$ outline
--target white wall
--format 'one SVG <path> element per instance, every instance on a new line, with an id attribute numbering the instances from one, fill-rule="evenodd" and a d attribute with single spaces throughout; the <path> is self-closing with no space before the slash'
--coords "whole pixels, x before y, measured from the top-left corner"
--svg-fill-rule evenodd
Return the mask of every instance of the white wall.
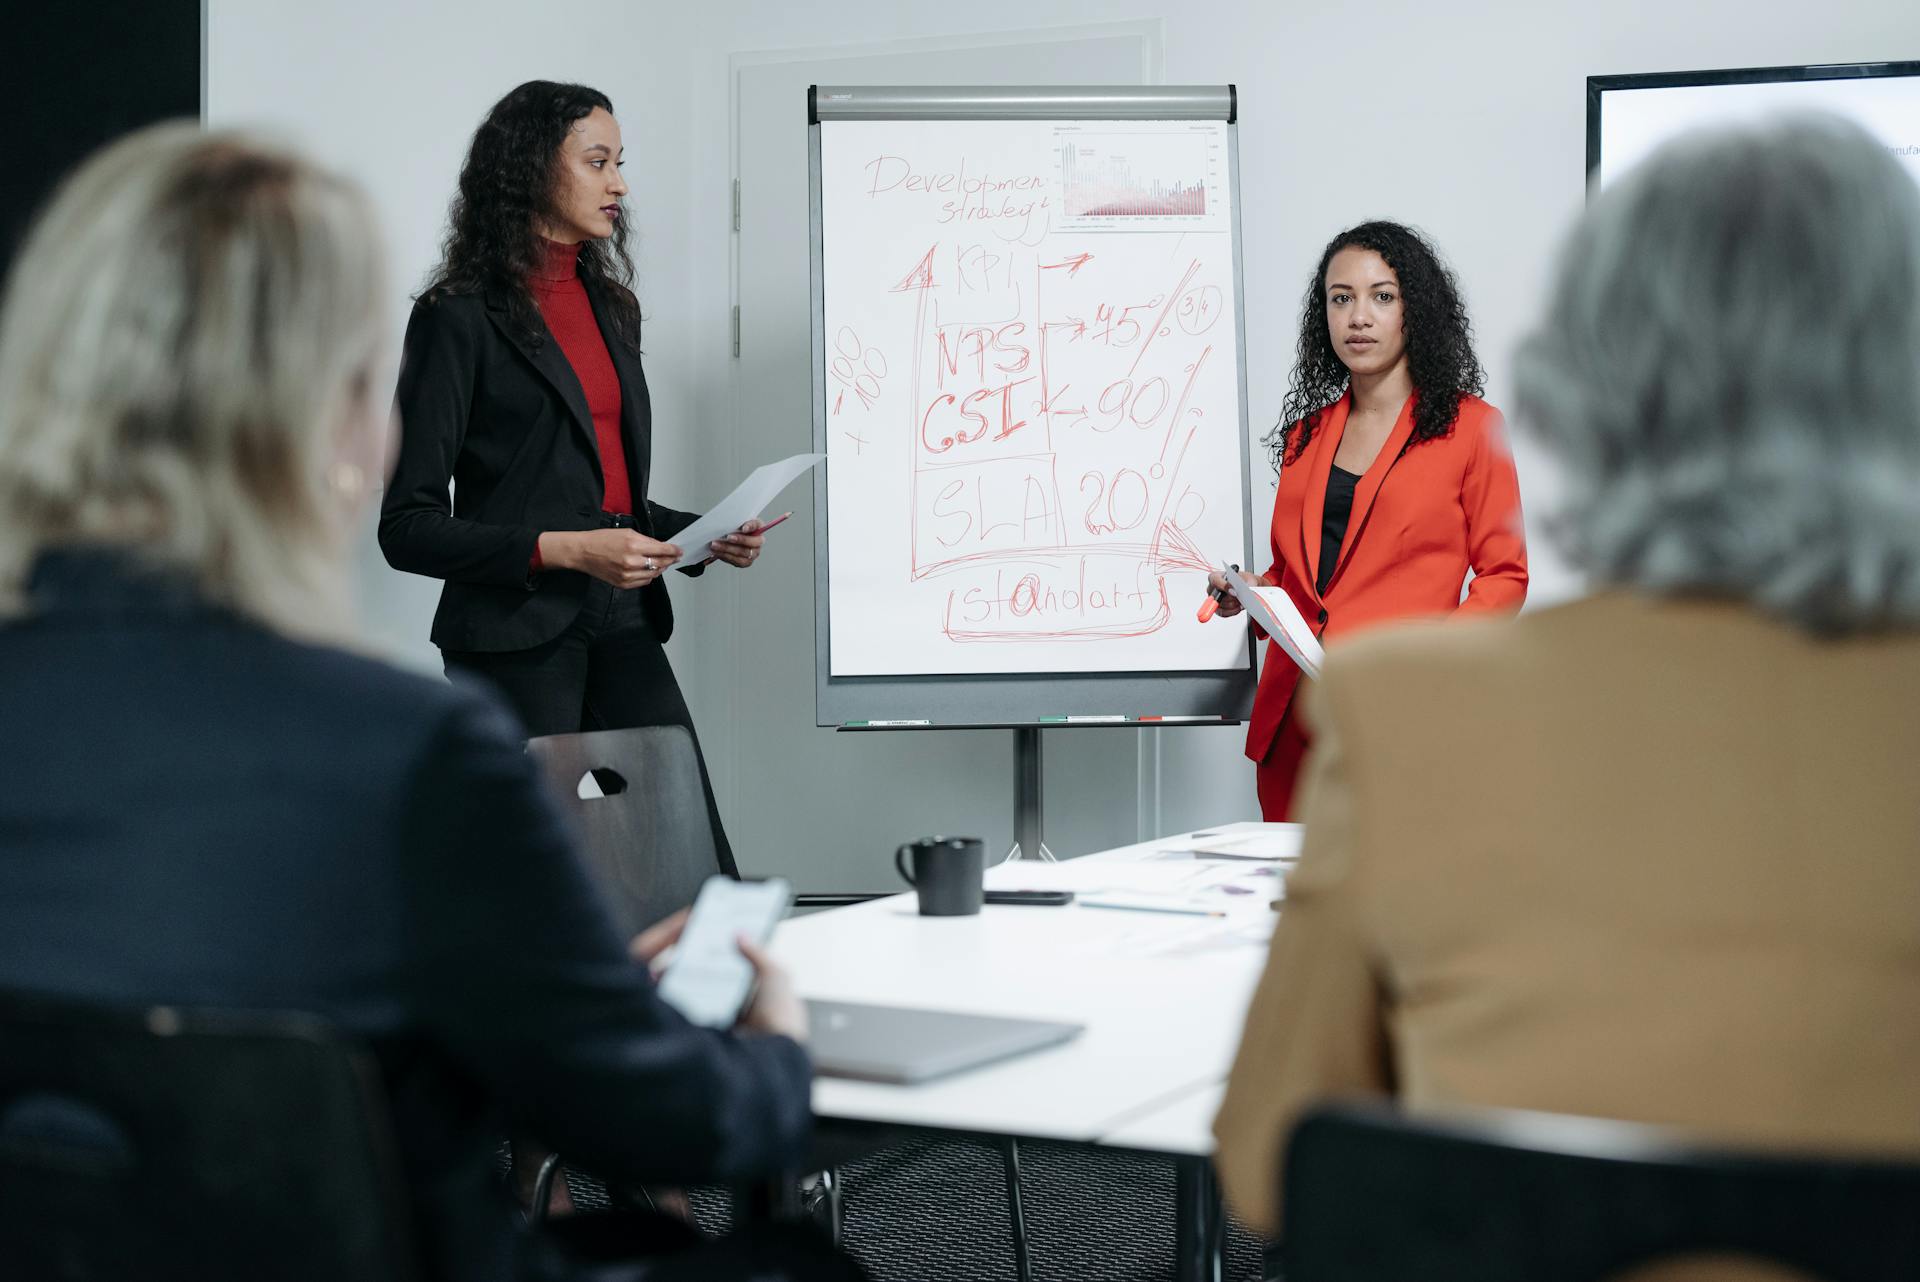
<path id="1" fill-rule="evenodd" d="M 208 117 L 215 123 L 264 121 L 290 130 L 370 185 L 387 222 L 401 279 L 411 287 L 428 265 L 465 139 L 488 103 L 522 78 L 582 79 L 609 92 L 624 124 L 639 231 L 660 496 L 713 495 L 727 480 L 734 389 L 730 355 L 732 60 L 740 54 L 812 47 L 831 57 L 890 42 L 1133 20 L 1161 21 L 1166 82 L 1238 84 L 1250 398 L 1258 432 L 1283 396 L 1298 297 L 1322 243 L 1337 227 L 1378 215 L 1424 226 L 1455 265 L 1466 289 L 1496 406 L 1510 400 L 1510 353 L 1535 311 L 1558 235 L 1583 202 L 1584 76 L 1603 73 L 1920 57 L 1920 26 L 1910 0 L 1627 0 L 1575 6 L 1531 0 L 1380 0 L 1362 7 L 1261 0 L 980 0 L 963 7 L 885 0 L 711 0 L 694 7 L 587 0 L 539 15 L 502 0 L 337 0 L 327 5 L 209 0 Z M 690 638 L 737 623 L 727 594 L 677 593 L 685 626 L 673 647 L 727 806 L 780 807 L 779 778 L 742 778 L 734 768 L 738 737 L 753 731 L 719 717 L 730 675 Z M 1164 731 L 1159 825 L 1171 831 L 1249 809 L 1253 779 L 1232 731 Z M 378 569 L 368 596 L 372 627 L 424 665 L 431 588 Z M 1534 537 L 1535 604 L 1576 594 L 1578 585 L 1538 535 L 1554 480 L 1522 444 L 1519 459 Z M 1078 811 L 1115 800 L 1049 789 L 1049 810 L 1070 826 Z M 873 852 L 849 852 L 842 885 L 875 884 Z"/>

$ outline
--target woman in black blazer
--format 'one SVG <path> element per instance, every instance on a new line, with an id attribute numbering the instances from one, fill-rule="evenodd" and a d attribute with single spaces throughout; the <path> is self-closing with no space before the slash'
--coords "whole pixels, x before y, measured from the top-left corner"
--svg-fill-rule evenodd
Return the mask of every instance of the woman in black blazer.
<path id="1" fill-rule="evenodd" d="M 380 520 L 380 544 L 392 567 L 445 580 L 431 635 L 450 672 L 471 672 L 497 687 L 532 735 L 693 722 L 663 648 L 673 629 L 672 609 L 662 575 L 670 566 L 697 575 L 712 558 L 745 568 L 761 551 L 757 521 L 708 548 L 682 549 L 669 541 L 694 517 L 649 500 L 651 419 L 624 218 L 620 131 L 606 96 L 583 86 L 532 80 L 496 103 L 475 134 L 460 177 L 443 258 L 409 321 L 397 397 L 403 440 Z M 724 867 L 733 872 L 732 856 L 708 785 L 707 800 Z"/>

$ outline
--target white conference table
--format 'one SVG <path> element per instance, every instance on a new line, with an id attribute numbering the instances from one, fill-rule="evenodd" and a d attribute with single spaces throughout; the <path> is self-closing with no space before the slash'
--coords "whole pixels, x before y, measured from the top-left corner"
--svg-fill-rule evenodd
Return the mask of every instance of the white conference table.
<path id="1" fill-rule="evenodd" d="M 1217 906 L 1218 918 L 1092 906 L 1080 901 L 1063 907 L 987 905 L 977 917 L 922 918 L 912 892 L 788 920 L 771 945 L 804 997 L 1071 1021 L 1086 1031 L 1062 1045 L 913 1087 L 817 1077 L 813 1111 L 822 1119 L 976 1134 L 1094 1144 L 1169 1155 L 1181 1174 L 1177 1263 L 1182 1277 L 1218 1277 L 1221 1239 L 1217 1196 L 1210 1171 L 1212 1111 L 1236 1050 L 1248 1000 L 1264 963 L 1281 883 L 1275 864 L 1199 859 L 1182 853 L 1195 834 L 1182 834 L 1057 863 L 1016 862 L 988 868 L 988 889 L 1071 889 L 1079 894 L 1122 893 L 1146 902 Z M 1278 825 L 1232 824 L 1202 832 L 1261 831 Z"/>
<path id="2" fill-rule="evenodd" d="M 1225 1095 L 1225 1081 L 1215 1081 L 1191 1088 L 1147 1111 L 1134 1115 L 1101 1136 L 1099 1142 L 1105 1146 L 1134 1149 L 1175 1156 L 1211 1157 L 1214 1145 L 1211 1125 Z"/>

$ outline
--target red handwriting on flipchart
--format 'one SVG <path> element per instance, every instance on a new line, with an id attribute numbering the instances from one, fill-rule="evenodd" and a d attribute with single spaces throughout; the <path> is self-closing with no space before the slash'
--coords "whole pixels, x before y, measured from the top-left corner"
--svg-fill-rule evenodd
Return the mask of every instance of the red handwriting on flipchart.
<path id="1" fill-rule="evenodd" d="M 862 408 L 871 409 L 879 399 L 888 368 L 884 355 L 876 348 L 863 346 L 859 338 L 850 327 L 842 327 L 836 336 L 834 353 L 828 367 L 830 378 L 853 393 Z"/>
<path id="2" fill-rule="evenodd" d="M 1145 636 L 1169 625 L 1167 578 L 1210 568 L 1192 536 L 1221 480 L 1188 473 L 1189 452 L 1204 431 L 1237 432 L 1239 417 L 1220 404 L 1215 332 L 1226 301 L 1222 269 L 1200 256 L 1182 256 L 1157 283 L 1120 270 L 1121 256 L 1059 243 L 1058 236 L 1042 251 L 1001 241 L 937 241 L 887 275 L 908 348 L 890 359 L 849 328 L 836 332 L 828 370 L 846 410 L 899 406 L 893 382 L 905 379 L 905 481 L 909 493 L 908 572 L 913 581 L 939 581 L 945 601 L 939 631 L 954 645 L 1030 641 L 1066 643 Z M 909 172 L 891 165 L 873 169 L 871 197 L 1002 196 L 1026 189 L 987 190 L 998 179 Z M 872 442 L 865 428 L 855 449 Z"/>

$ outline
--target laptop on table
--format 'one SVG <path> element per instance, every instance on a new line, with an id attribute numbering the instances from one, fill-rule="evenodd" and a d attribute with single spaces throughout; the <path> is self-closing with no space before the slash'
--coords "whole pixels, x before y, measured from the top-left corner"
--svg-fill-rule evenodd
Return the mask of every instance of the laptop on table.
<path id="1" fill-rule="evenodd" d="M 1080 1034 L 1085 1025 L 1031 1019 L 809 999 L 809 1052 L 820 1075 L 895 1084 L 916 1084 L 1062 1043 Z"/>

